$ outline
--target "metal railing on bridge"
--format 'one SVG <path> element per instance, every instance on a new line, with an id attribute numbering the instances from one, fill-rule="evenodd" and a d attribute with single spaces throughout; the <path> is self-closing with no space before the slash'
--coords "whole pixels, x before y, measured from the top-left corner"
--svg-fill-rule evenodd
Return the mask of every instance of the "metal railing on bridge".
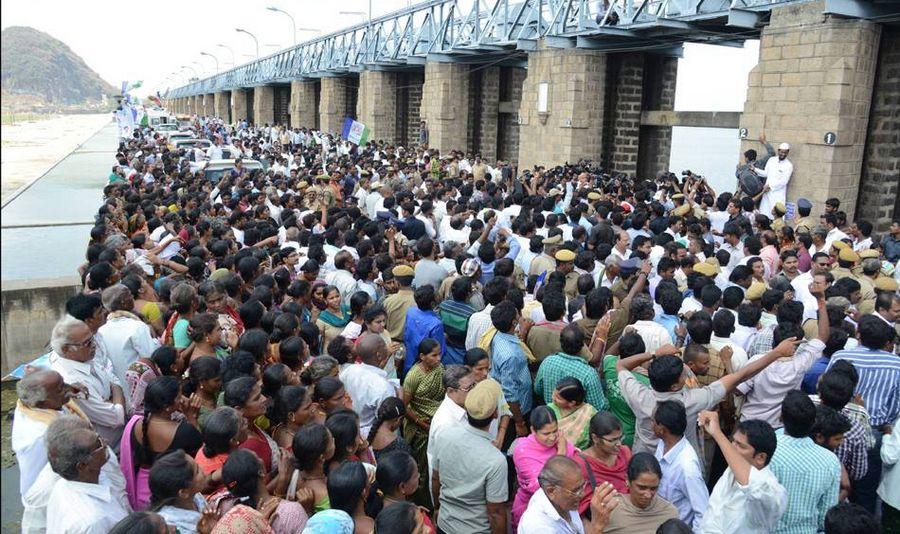
<path id="1" fill-rule="evenodd" d="M 805 0 L 473 0 L 470 9 L 461 9 L 459 0 L 427 0 L 420 3 L 314 39 L 168 92 L 167 98 L 176 98 L 252 86 L 361 71 L 365 69 L 399 69 L 422 64 L 427 60 L 481 63 L 508 60 L 521 62 L 525 51 L 536 49 L 538 40 L 542 39 L 550 46 L 616 50 L 627 49 L 674 49 L 676 54 L 685 41 L 739 44 L 758 35 L 761 14 L 776 6 Z M 828 0 L 838 2 L 853 2 L 857 0 Z"/>

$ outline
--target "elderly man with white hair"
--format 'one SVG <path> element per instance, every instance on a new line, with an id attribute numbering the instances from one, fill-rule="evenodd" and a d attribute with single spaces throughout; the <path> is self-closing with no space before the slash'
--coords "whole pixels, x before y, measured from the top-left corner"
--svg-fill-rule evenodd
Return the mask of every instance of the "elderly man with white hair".
<path id="1" fill-rule="evenodd" d="M 54 471 L 48 460 L 49 456 L 58 457 L 61 449 L 67 447 L 71 431 L 92 429 L 90 423 L 84 419 L 73 415 L 62 415 L 50 424 L 41 440 L 45 445 L 44 460 L 45 464 L 29 490 L 23 496 L 22 534 L 44 534 L 47 530 L 47 509 L 51 494 L 56 484 L 62 477 Z M 108 451 L 108 459 L 101 469 L 98 483 L 101 487 L 108 488 L 118 504 L 127 509 L 127 501 L 124 477 L 117 459 L 113 451 Z"/>
<path id="2" fill-rule="evenodd" d="M 51 335 L 51 342 L 50 368 L 62 376 L 66 383 L 80 386 L 83 391 L 76 400 L 77 404 L 108 443 L 114 446 L 119 443 L 126 419 L 127 407 L 122 387 L 117 378 L 94 358 L 96 349 L 94 336 L 86 323 L 67 315 L 54 326 Z"/>
<path id="3" fill-rule="evenodd" d="M 134 300 L 130 290 L 125 285 L 117 284 L 104 289 L 101 296 L 104 307 L 108 312 L 106 323 L 99 328 L 100 341 L 104 346 L 104 351 L 112 366 L 119 383 L 124 386 L 126 382 L 125 374 L 130 365 L 141 358 L 150 358 L 151 354 L 160 346 L 158 341 L 153 337 L 151 328 L 132 311 L 134 307 Z"/>
<path id="4" fill-rule="evenodd" d="M 46 532 L 57 534 L 106 534 L 122 519 L 131 512 L 124 489 L 124 481 L 108 478 L 115 475 L 110 468 L 111 459 L 115 456 L 101 436 L 80 420 L 74 420 L 69 417 L 61 417 L 50 426 L 47 434 L 48 456 L 51 470 L 61 478 L 54 483 L 46 505 Z"/>
<path id="5" fill-rule="evenodd" d="M 26 374 L 17 384 L 16 390 L 18 399 L 14 414 L 11 442 L 11 448 L 16 454 L 20 475 L 20 492 L 23 497 L 32 485 L 43 467 L 47 464 L 47 452 L 44 439 L 48 426 L 61 415 L 73 414 L 87 421 L 87 417 L 71 399 L 78 393 L 78 389 L 65 383 L 64 379 L 58 372 L 47 369 L 39 369 Z"/>
<path id="6" fill-rule="evenodd" d="M 754 166 L 750 169 L 760 176 L 767 178 L 763 191 L 759 212 L 767 217 L 774 218 L 773 211 L 776 204 L 786 202 L 786 190 L 793 171 L 792 163 L 787 158 L 791 146 L 787 143 L 781 143 L 778 148 L 776 157 L 768 159 L 764 170 L 760 170 Z"/>

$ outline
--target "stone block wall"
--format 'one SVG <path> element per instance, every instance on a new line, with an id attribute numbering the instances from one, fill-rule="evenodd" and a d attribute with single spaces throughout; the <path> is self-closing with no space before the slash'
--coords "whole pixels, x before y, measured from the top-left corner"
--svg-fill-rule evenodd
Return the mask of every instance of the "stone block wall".
<path id="1" fill-rule="evenodd" d="M 656 110 L 669 111 L 674 110 L 678 58 L 646 54 L 644 62 L 644 74 L 641 110 Z M 672 128 L 665 126 L 642 126 L 640 131 L 637 175 L 642 178 L 652 179 L 660 172 L 668 171 L 671 152 Z"/>
<path id="2" fill-rule="evenodd" d="M 422 92 L 420 115 L 422 119 L 426 121 L 429 132 L 429 145 L 443 152 L 453 149 L 461 149 L 467 146 L 467 132 L 469 104 L 469 65 L 456 63 L 427 62 L 425 68 L 425 79 Z M 416 135 L 412 140 L 418 140 Z"/>
<path id="3" fill-rule="evenodd" d="M 794 170 L 787 192 L 789 202 L 804 196 L 814 202 L 814 213 L 820 213 L 827 197 L 837 197 L 851 221 L 855 216 L 881 29 L 877 23 L 853 19 L 841 19 L 823 14 L 824 0 L 773 8 L 770 24 L 763 30 L 760 45 L 760 60 L 749 76 L 748 93 L 740 126 L 748 129 L 748 139 L 756 139 L 762 131 L 772 143 L 789 142 L 792 148 L 790 155 Z M 836 135 L 833 145 L 826 144 L 825 135 L 830 132 Z M 742 143 L 741 151 L 751 148 L 753 142 Z"/>
<path id="4" fill-rule="evenodd" d="M 420 128 L 420 111 L 424 81 L 424 71 L 397 72 L 395 108 L 395 136 L 394 143 L 399 146 L 408 146 L 417 141 Z"/>
<path id="5" fill-rule="evenodd" d="M 875 83 L 869 119 L 858 200 L 857 218 L 872 221 L 876 232 L 885 235 L 889 229 L 892 219 L 900 216 L 900 29 L 885 26 L 882 31 Z"/>
<path id="6" fill-rule="evenodd" d="M 244 89 L 235 89 L 231 91 L 231 119 L 234 124 L 242 120 L 252 121 L 252 117 L 247 117 L 247 91 Z"/>
<path id="7" fill-rule="evenodd" d="M 254 123 L 262 127 L 266 124 L 273 125 L 275 122 L 275 88 L 272 86 L 259 86 L 254 88 L 253 101 Z"/>
<path id="8" fill-rule="evenodd" d="M 346 85 L 344 79 L 337 77 L 323 77 L 321 80 L 321 88 L 319 108 L 320 130 L 334 134 L 341 134 L 346 106 Z"/>
<path id="9" fill-rule="evenodd" d="M 367 125 L 371 129 L 370 139 L 394 142 L 397 136 L 397 86 L 398 74 L 393 72 L 367 70 L 360 73 L 359 84 L 359 91 L 357 101 L 357 120 Z"/>
<path id="10" fill-rule="evenodd" d="M 279 85 L 274 87 L 273 112 L 273 122 L 280 125 L 291 126 L 290 106 L 291 102 L 291 94 L 289 85 Z"/>
<path id="11" fill-rule="evenodd" d="M 573 162 L 583 158 L 599 162 L 601 153 L 606 69 L 606 55 L 602 52 L 574 49 L 565 50 L 546 48 L 542 45 L 539 50 L 529 53 L 527 78 L 524 82 L 522 100 L 519 109 L 520 136 L 519 147 L 519 170 L 529 168 L 536 164 L 553 165 L 567 161 Z M 548 83 L 548 109 L 546 113 L 538 113 L 539 86 L 543 83 Z"/>
<path id="12" fill-rule="evenodd" d="M 518 161 L 519 144 L 520 140 L 519 133 L 518 114 L 522 99 L 523 86 L 527 73 L 526 69 L 515 67 L 502 67 L 500 74 L 500 95 L 498 123 L 498 143 L 497 156 L 498 160 L 508 161 L 515 165 Z"/>
<path id="13" fill-rule="evenodd" d="M 500 73 L 500 67 L 484 67 L 475 65 L 471 67 L 469 75 L 469 107 L 468 136 L 466 149 L 474 155 L 480 153 L 487 163 L 495 163 L 497 156 L 497 148 L 499 105 Z"/>
<path id="14" fill-rule="evenodd" d="M 299 127 L 314 128 L 317 122 L 316 118 L 317 114 L 316 101 L 316 86 L 317 82 L 312 80 L 297 80 L 291 82 L 291 101 L 290 105 L 291 127 Z"/>
<path id="15" fill-rule="evenodd" d="M 607 61 L 606 98 L 606 109 L 603 136 L 603 162 L 605 167 L 632 175 L 637 171 L 644 74 L 644 62 L 645 54 L 638 52 L 622 54 L 611 54 Z"/>
<path id="16" fill-rule="evenodd" d="M 214 115 L 218 118 L 222 120 L 227 124 L 231 123 L 230 112 L 230 91 L 221 91 L 214 94 Z"/>

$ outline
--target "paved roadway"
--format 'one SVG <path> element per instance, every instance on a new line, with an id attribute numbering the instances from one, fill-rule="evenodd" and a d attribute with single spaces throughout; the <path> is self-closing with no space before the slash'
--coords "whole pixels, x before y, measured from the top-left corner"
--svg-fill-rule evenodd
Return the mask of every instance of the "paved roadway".
<path id="1" fill-rule="evenodd" d="M 77 266 L 83 262 L 85 249 L 93 219 L 102 200 L 102 191 L 112 167 L 117 147 L 117 127 L 111 122 L 66 157 L 2 209 L 2 262 L 0 276 L 4 281 L 63 277 L 75 275 Z M 22 227 L 33 224 L 46 225 L 56 223 L 62 226 Z"/>

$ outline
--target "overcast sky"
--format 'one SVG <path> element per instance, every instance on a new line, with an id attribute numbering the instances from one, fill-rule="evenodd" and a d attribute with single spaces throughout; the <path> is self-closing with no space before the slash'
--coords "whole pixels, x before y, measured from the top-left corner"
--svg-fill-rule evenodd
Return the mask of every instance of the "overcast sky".
<path id="1" fill-rule="evenodd" d="M 298 28 L 315 28 L 327 33 L 365 20 L 365 15 L 340 14 L 341 11 L 368 11 L 368 0 L 157 0 L 150 2 L 95 0 L 76 2 L 61 0 L 11 0 L 0 3 L 2 26 L 32 26 L 64 42 L 115 88 L 124 80 L 143 80 L 144 86 L 139 96 L 167 88 L 165 78 L 182 65 L 190 65 L 204 75 L 211 75 L 216 68 L 212 58 L 199 55 L 203 51 L 216 55 L 222 71 L 231 66 L 231 53 L 217 43 L 232 48 L 238 65 L 251 60 L 256 53 L 251 36 L 236 32 L 235 27 L 243 28 L 257 35 L 261 55 L 268 55 L 291 44 L 291 24 L 287 16 L 265 10 L 267 6 L 275 6 L 292 13 Z M 743 49 L 702 45 L 687 45 L 680 66 L 675 107 L 680 110 L 741 111 L 745 97 L 747 74 L 757 61 L 758 47 L 756 41 L 748 41 Z M 409 6 L 410 0 L 373 0 L 373 16 Z M 314 32 L 298 31 L 298 42 L 316 37 Z M 459 0 L 462 7 L 471 5 L 471 0 Z"/>

